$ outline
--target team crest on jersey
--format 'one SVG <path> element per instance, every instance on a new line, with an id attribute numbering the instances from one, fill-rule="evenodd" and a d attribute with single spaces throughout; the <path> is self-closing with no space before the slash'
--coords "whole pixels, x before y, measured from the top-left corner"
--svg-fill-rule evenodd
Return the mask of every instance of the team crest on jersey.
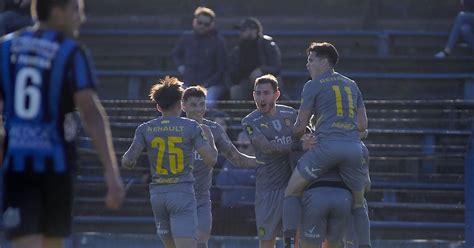
<path id="1" fill-rule="evenodd" d="M 291 122 L 290 119 L 286 118 L 284 120 L 286 126 L 291 126 Z"/>
<path id="2" fill-rule="evenodd" d="M 275 130 L 280 131 L 281 131 L 282 127 L 281 122 L 279 120 L 275 120 L 271 122 L 273 123 L 272 124 Z"/>
<path id="3" fill-rule="evenodd" d="M 245 129 L 247 133 L 249 136 L 253 134 L 253 128 L 249 125 L 247 125 Z"/>
<path id="4" fill-rule="evenodd" d="M 265 229 L 266 228 L 260 227 L 259 227 L 258 231 L 258 235 L 261 237 L 265 236 L 265 232 L 266 234 Z"/>

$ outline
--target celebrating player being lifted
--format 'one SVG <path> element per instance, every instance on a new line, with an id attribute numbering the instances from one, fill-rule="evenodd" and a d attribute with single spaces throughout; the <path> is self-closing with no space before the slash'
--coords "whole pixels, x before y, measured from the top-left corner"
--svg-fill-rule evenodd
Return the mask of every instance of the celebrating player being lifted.
<path id="1" fill-rule="evenodd" d="M 256 167 L 255 157 L 244 154 L 238 151 L 222 127 L 217 123 L 204 118 L 206 111 L 206 89 L 200 86 L 191 86 L 184 91 L 182 103 L 182 107 L 187 117 L 197 121 L 199 123 L 207 125 L 213 134 L 215 143 L 219 153 L 235 165 L 243 167 Z M 207 248 L 208 240 L 210 236 L 212 225 L 210 190 L 212 182 L 212 168 L 204 164 L 200 155 L 194 150 L 195 159 L 193 172 L 195 180 L 194 187 L 196 196 L 198 221 L 197 236 L 198 248 Z"/>
<path id="2" fill-rule="evenodd" d="M 277 105 L 276 102 L 280 95 L 277 79 L 271 75 L 265 75 L 256 79 L 253 94 L 254 99 L 257 109 L 245 117 L 242 121 L 242 126 L 247 133 L 256 151 L 257 166 L 256 183 L 256 194 L 255 205 L 256 221 L 260 246 L 266 248 L 275 246 L 275 237 L 282 234 L 282 217 L 284 192 L 291 174 L 291 170 L 289 154 L 292 150 L 308 150 L 315 142 L 314 138 L 309 138 L 301 140 L 293 141 L 292 134 L 292 128 L 297 116 L 296 110 L 288 106 L 282 105 Z"/>
<path id="3" fill-rule="evenodd" d="M 354 220 L 360 244 L 370 248 L 369 219 L 364 207 L 364 189 L 367 176 L 362 165 L 362 151 L 360 147 L 360 138 L 367 135 L 367 116 L 361 93 L 356 83 L 352 80 L 334 71 L 339 58 L 338 52 L 331 43 L 312 43 L 307 50 L 308 57 L 307 62 L 307 67 L 312 79 L 305 84 L 302 94 L 301 104 L 293 134 L 297 137 L 302 136 L 311 115 L 315 114 L 317 118 L 315 134 L 317 141 L 316 145 L 302 156 L 290 179 L 285 194 L 284 213 L 283 213 L 285 236 L 294 236 L 301 217 L 301 195 L 308 184 L 321 176 L 325 172 L 334 167 L 338 167 L 341 176 L 345 184 L 351 189 L 353 197 L 353 210 Z"/>
<path id="4" fill-rule="evenodd" d="M 181 101 L 183 92 L 182 83 L 172 77 L 166 77 L 152 87 L 149 96 L 156 103 L 157 110 L 161 112 L 162 116 L 144 123 L 137 128 L 133 142 L 122 158 L 122 166 L 126 168 L 133 168 L 142 151 L 146 148 L 148 156 L 152 178 L 150 185 L 150 199 L 155 218 L 157 233 L 164 243 L 166 248 L 176 247 L 181 248 L 196 247 L 197 210 L 193 184 L 194 178 L 192 173 L 194 150 L 201 156 L 204 163 L 209 167 L 213 167 L 217 160 L 217 152 L 214 142 L 214 138 L 208 126 L 202 125 L 191 119 L 180 117 L 181 111 Z"/>

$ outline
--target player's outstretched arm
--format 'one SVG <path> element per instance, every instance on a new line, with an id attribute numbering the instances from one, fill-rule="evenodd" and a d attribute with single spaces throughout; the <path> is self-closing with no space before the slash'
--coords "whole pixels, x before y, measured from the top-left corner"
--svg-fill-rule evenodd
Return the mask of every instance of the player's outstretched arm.
<path id="1" fill-rule="evenodd" d="M 129 169 L 133 169 L 135 166 L 138 159 L 142 152 L 145 147 L 136 140 L 137 136 L 135 136 L 135 138 L 132 143 L 131 145 L 122 157 L 122 161 L 121 162 L 122 168 Z"/>
<path id="2" fill-rule="evenodd" d="M 120 177 L 120 173 L 118 168 L 111 137 L 111 133 L 107 116 L 95 92 L 91 89 L 84 89 L 74 94 L 74 101 L 80 112 L 81 118 L 84 122 L 86 131 L 93 141 L 94 145 L 98 152 L 101 161 L 104 167 L 104 175 L 108 190 L 106 198 L 106 204 L 109 208 L 114 209 L 119 208 L 124 198 L 124 188 L 123 183 Z"/>
<path id="3" fill-rule="evenodd" d="M 217 162 L 217 158 L 218 152 L 217 154 L 217 149 L 214 142 L 214 138 L 211 131 L 207 125 L 203 124 L 199 125 L 201 126 L 203 133 L 208 142 L 208 143 L 198 148 L 197 151 L 202 158 L 205 164 L 209 166 L 209 167 L 213 167 L 216 163 Z"/>
<path id="4" fill-rule="evenodd" d="M 291 151 L 303 151 L 308 149 L 312 147 L 315 143 L 315 138 L 313 137 L 308 138 L 298 141 L 294 141 L 289 144 L 283 144 L 275 142 L 271 142 L 262 134 L 258 132 L 254 132 L 256 133 L 250 137 L 251 142 L 254 147 L 258 150 L 265 154 L 275 154 L 288 153 Z"/>
<path id="5" fill-rule="evenodd" d="M 240 152 L 231 141 L 227 134 L 223 133 L 222 137 L 222 141 L 218 148 L 220 153 L 228 160 L 233 164 L 240 167 L 255 167 L 257 166 L 256 159 L 254 156 L 250 156 L 246 154 Z"/>
<path id="6" fill-rule="evenodd" d="M 303 136 L 306 130 L 306 126 L 309 124 L 309 120 L 312 114 L 310 110 L 304 110 L 300 108 L 295 124 L 293 128 L 293 136 L 298 139 Z"/>
<path id="7" fill-rule="evenodd" d="M 365 106 L 362 106 L 357 109 L 357 121 L 360 138 L 363 139 L 367 137 L 368 135 L 368 120 Z"/>

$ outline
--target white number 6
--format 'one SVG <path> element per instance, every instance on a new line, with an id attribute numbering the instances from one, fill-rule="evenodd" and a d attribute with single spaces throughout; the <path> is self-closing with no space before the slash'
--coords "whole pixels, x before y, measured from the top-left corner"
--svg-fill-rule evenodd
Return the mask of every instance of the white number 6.
<path id="1" fill-rule="evenodd" d="M 39 87 L 41 87 L 42 81 L 41 75 L 38 70 L 30 67 L 26 67 L 19 70 L 17 74 L 15 86 L 15 102 L 14 106 L 17 116 L 24 119 L 32 119 L 36 117 L 40 109 L 41 99 L 41 93 Z M 32 85 L 27 85 L 27 81 L 31 80 Z M 27 105 L 27 98 L 30 101 Z"/>

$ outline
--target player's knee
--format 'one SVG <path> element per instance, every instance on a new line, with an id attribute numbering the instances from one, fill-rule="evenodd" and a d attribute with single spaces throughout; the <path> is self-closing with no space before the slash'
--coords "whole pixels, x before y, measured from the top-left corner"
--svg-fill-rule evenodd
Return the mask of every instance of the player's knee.
<path id="1" fill-rule="evenodd" d="M 260 240 L 259 243 L 259 248 L 274 248 L 275 246 L 276 240 L 274 239 L 270 239 L 272 240 Z"/>

